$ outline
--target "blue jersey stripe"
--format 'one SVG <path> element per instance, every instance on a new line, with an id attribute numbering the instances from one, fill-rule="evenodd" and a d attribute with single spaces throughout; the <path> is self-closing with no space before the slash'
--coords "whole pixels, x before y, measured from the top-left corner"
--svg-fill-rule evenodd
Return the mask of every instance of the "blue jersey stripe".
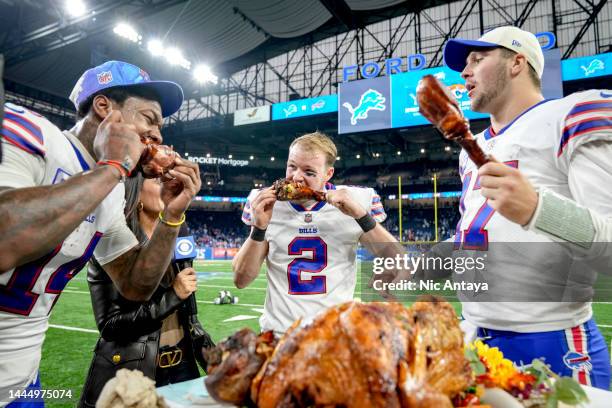
<path id="1" fill-rule="evenodd" d="M 16 146 L 29 153 L 34 155 L 38 155 L 44 158 L 45 156 L 45 151 L 34 145 L 28 141 L 20 135 L 7 127 L 2 127 L 2 133 L 7 140 Z"/>
<path id="2" fill-rule="evenodd" d="M 560 142 L 560 146 L 558 151 L 558 155 L 561 155 L 565 147 L 572 138 L 591 131 L 602 129 L 612 129 L 612 119 L 600 117 L 582 120 L 567 127 L 564 131 Z"/>
<path id="3" fill-rule="evenodd" d="M 5 119 L 9 119 L 18 124 L 22 127 L 37 140 L 43 145 L 43 137 L 41 129 L 36 125 L 27 119 L 21 116 L 15 114 L 9 111 L 5 111 Z"/>

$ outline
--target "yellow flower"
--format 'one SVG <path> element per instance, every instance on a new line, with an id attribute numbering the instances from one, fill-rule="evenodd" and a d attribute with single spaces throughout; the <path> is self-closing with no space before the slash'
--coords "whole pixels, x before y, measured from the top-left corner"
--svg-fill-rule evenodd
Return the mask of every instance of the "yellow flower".
<path id="1" fill-rule="evenodd" d="M 496 347 L 490 347 L 479 340 L 477 340 L 468 346 L 472 350 L 476 350 L 479 357 L 485 366 L 489 377 L 494 384 L 504 389 L 508 389 L 510 380 L 519 373 L 512 362 L 504 357 L 502 352 Z"/>

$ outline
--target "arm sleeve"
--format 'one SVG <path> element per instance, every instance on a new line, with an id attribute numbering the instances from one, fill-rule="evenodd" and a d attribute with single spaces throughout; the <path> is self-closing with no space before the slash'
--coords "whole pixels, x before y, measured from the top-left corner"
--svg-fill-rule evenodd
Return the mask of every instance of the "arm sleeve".
<path id="1" fill-rule="evenodd" d="M 97 325 L 102 337 L 109 341 L 124 340 L 128 337 L 134 339 L 153 332 L 160 328 L 163 320 L 175 311 L 182 302 L 175 293 L 172 287 L 164 289 L 163 294 L 156 293 L 152 299 L 146 302 L 132 302 L 122 298 L 108 276 L 99 265 L 95 265 L 95 261 L 90 264 L 88 275 L 88 281 L 90 289 L 93 309 Z"/>
<path id="2" fill-rule="evenodd" d="M 612 191 L 609 187 L 612 183 L 612 141 L 599 139 L 581 145 L 573 151 L 568 173 L 568 183 L 573 200 L 548 190 L 540 190 L 538 204 L 532 219 L 526 228 L 546 235 L 558 242 L 569 242 L 573 244 L 571 248 L 577 256 L 597 261 L 604 264 L 612 264 Z"/>
<path id="3" fill-rule="evenodd" d="M 32 187 L 41 185 L 44 175 L 44 159 L 40 156 L 29 153 L 5 140 L 2 140 L 3 158 L 0 164 L 0 187 L 21 188 Z"/>
<path id="4" fill-rule="evenodd" d="M 372 188 L 372 195 L 369 212 L 372 217 L 379 223 L 385 222 L 387 216 L 383 207 L 381 198 L 376 191 Z"/>
<path id="5" fill-rule="evenodd" d="M 241 218 L 242 222 L 248 226 L 251 226 L 252 214 L 251 204 L 254 199 L 257 195 L 259 191 L 260 190 L 252 190 L 248 196 L 242 214 Z"/>

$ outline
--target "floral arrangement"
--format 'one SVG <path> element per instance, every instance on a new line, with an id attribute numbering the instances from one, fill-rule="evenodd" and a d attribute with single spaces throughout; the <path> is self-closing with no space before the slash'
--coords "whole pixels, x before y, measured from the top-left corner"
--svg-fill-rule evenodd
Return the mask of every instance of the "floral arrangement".
<path id="1" fill-rule="evenodd" d="M 474 374 L 474 381 L 475 385 L 467 390 L 454 401 L 456 406 L 477 406 L 486 388 L 500 388 L 507 392 L 527 407 L 537 407 L 556 408 L 560 402 L 571 406 L 575 406 L 589 401 L 586 394 L 579 384 L 573 379 L 568 377 L 560 377 L 552 371 L 542 360 L 534 359 L 531 364 L 519 368 L 514 365 L 512 361 L 506 359 L 497 347 L 491 347 L 478 340 L 465 347 L 465 353 Z"/>

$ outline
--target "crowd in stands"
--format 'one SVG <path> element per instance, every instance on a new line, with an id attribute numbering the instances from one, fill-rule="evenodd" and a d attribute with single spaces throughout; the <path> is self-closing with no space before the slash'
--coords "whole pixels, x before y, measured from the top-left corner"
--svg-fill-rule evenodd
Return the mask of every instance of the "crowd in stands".
<path id="1" fill-rule="evenodd" d="M 387 229 L 396 239 L 400 239 L 404 242 L 409 241 L 435 241 L 435 235 L 434 212 L 433 208 L 419 208 L 419 205 L 402 210 L 402 228 L 403 232 L 401 238 L 399 235 L 399 217 L 396 210 L 388 212 L 388 217 L 384 224 Z M 440 208 L 438 214 L 438 240 L 441 241 L 449 238 L 455 234 L 455 229 L 460 217 L 457 208 Z"/>
<path id="2" fill-rule="evenodd" d="M 241 213 L 233 211 L 229 212 L 198 211 L 194 210 L 187 213 L 187 221 L 189 225 L 189 229 L 195 240 L 197 245 L 225 248 L 236 248 L 240 247 L 248 235 L 249 229 L 241 220 Z"/>
<path id="3" fill-rule="evenodd" d="M 187 220 L 190 231 L 199 246 L 208 246 L 220 248 L 236 248 L 240 247 L 248 235 L 250 229 L 242 223 L 239 212 L 234 211 L 226 212 L 192 210 L 187 213 Z M 402 241 L 435 241 L 434 218 L 434 212 L 433 208 L 412 203 L 410 207 L 404 209 L 402 217 Z M 438 240 L 446 240 L 455 233 L 455 228 L 460 216 L 455 206 L 438 209 Z M 397 210 L 387 210 L 388 218 L 383 225 L 399 240 L 399 223 Z"/>

